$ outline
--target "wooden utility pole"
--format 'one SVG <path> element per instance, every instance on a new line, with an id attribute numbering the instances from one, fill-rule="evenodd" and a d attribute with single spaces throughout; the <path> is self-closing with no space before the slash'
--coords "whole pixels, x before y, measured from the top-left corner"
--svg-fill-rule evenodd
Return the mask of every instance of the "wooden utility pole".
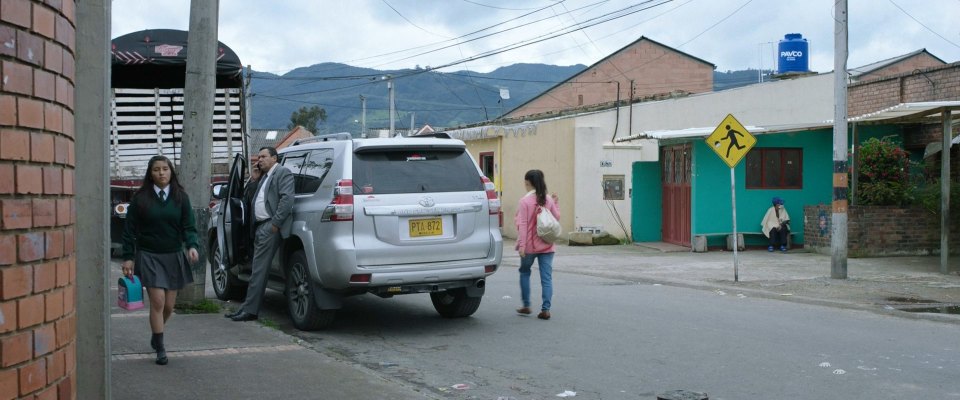
<path id="1" fill-rule="evenodd" d="M 196 303 L 204 298 L 207 241 L 205 233 L 209 224 L 209 209 L 212 138 L 212 127 L 215 96 L 215 83 L 216 59 L 218 43 L 217 37 L 219 0 L 191 0 L 184 96 L 184 107 L 181 163 L 179 173 L 194 210 L 200 246 L 200 261 L 191 266 L 195 283 L 184 288 L 177 300 L 183 303 Z"/>
<path id="2" fill-rule="evenodd" d="M 847 57 L 848 25 L 847 0 L 836 0 L 834 14 L 835 24 L 835 58 L 834 62 L 835 104 L 833 135 L 833 185 L 831 250 L 832 254 L 831 271 L 831 278 L 838 279 L 847 279 L 848 212 L 848 203 L 847 124 Z"/>

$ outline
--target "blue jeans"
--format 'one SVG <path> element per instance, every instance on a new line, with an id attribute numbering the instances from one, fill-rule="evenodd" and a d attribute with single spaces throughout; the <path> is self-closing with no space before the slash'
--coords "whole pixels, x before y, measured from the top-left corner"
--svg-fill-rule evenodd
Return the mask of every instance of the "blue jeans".
<path id="1" fill-rule="evenodd" d="M 552 290 L 552 262 L 554 257 L 554 253 L 538 253 L 536 254 L 527 254 L 521 258 L 520 269 L 520 284 L 522 301 L 524 307 L 530 307 L 530 284 L 531 268 L 535 260 L 539 259 L 538 263 L 542 290 L 542 311 L 549 311 L 551 307 Z"/>

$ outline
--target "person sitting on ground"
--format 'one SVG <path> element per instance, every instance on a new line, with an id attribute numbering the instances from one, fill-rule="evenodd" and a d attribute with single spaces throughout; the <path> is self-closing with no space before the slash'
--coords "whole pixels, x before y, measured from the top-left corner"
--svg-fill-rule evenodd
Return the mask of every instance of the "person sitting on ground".
<path id="1" fill-rule="evenodd" d="M 768 251 L 772 252 L 777 248 L 784 252 L 787 252 L 787 240 L 789 233 L 789 226 L 790 218 L 784 205 L 783 199 L 779 197 L 773 197 L 772 201 L 772 205 L 767 211 L 761 222 L 763 234 L 769 238 L 769 244 Z"/>

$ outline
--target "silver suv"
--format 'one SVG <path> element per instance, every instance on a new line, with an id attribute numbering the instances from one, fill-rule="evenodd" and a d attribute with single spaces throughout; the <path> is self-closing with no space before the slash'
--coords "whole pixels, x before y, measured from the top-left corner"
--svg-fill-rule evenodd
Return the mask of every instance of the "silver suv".
<path id="1" fill-rule="evenodd" d="M 286 293 L 291 320 L 299 330 L 315 330 L 331 324 L 344 296 L 370 293 L 386 298 L 401 294 L 429 293 L 435 309 L 442 317 L 466 317 L 477 311 L 484 291 L 485 278 L 497 270 L 502 258 L 502 239 L 499 224 L 500 203 L 493 185 L 481 172 L 461 141 L 444 137 L 407 137 L 376 139 L 353 139 L 346 133 L 307 138 L 279 151 L 279 164 L 295 173 L 295 194 L 292 235 L 284 241 L 270 269 L 268 287 Z M 235 160 L 228 183 L 217 190 L 222 203 L 215 210 L 209 234 L 211 272 L 216 295 L 222 300 L 242 298 L 250 275 L 252 246 L 249 236 L 249 215 L 243 201 L 243 178 L 248 163 L 239 155 Z"/>

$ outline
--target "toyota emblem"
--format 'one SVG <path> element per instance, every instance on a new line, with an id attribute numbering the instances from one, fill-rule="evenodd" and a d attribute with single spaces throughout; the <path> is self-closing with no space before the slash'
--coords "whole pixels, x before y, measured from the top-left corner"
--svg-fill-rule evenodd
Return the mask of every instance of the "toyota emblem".
<path id="1" fill-rule="evenodd" d="M 435 205 L 435 201 L 430 197 L 423 197 L 419 202 L 420 205 L 424 207 L 432 207 Z"/>

